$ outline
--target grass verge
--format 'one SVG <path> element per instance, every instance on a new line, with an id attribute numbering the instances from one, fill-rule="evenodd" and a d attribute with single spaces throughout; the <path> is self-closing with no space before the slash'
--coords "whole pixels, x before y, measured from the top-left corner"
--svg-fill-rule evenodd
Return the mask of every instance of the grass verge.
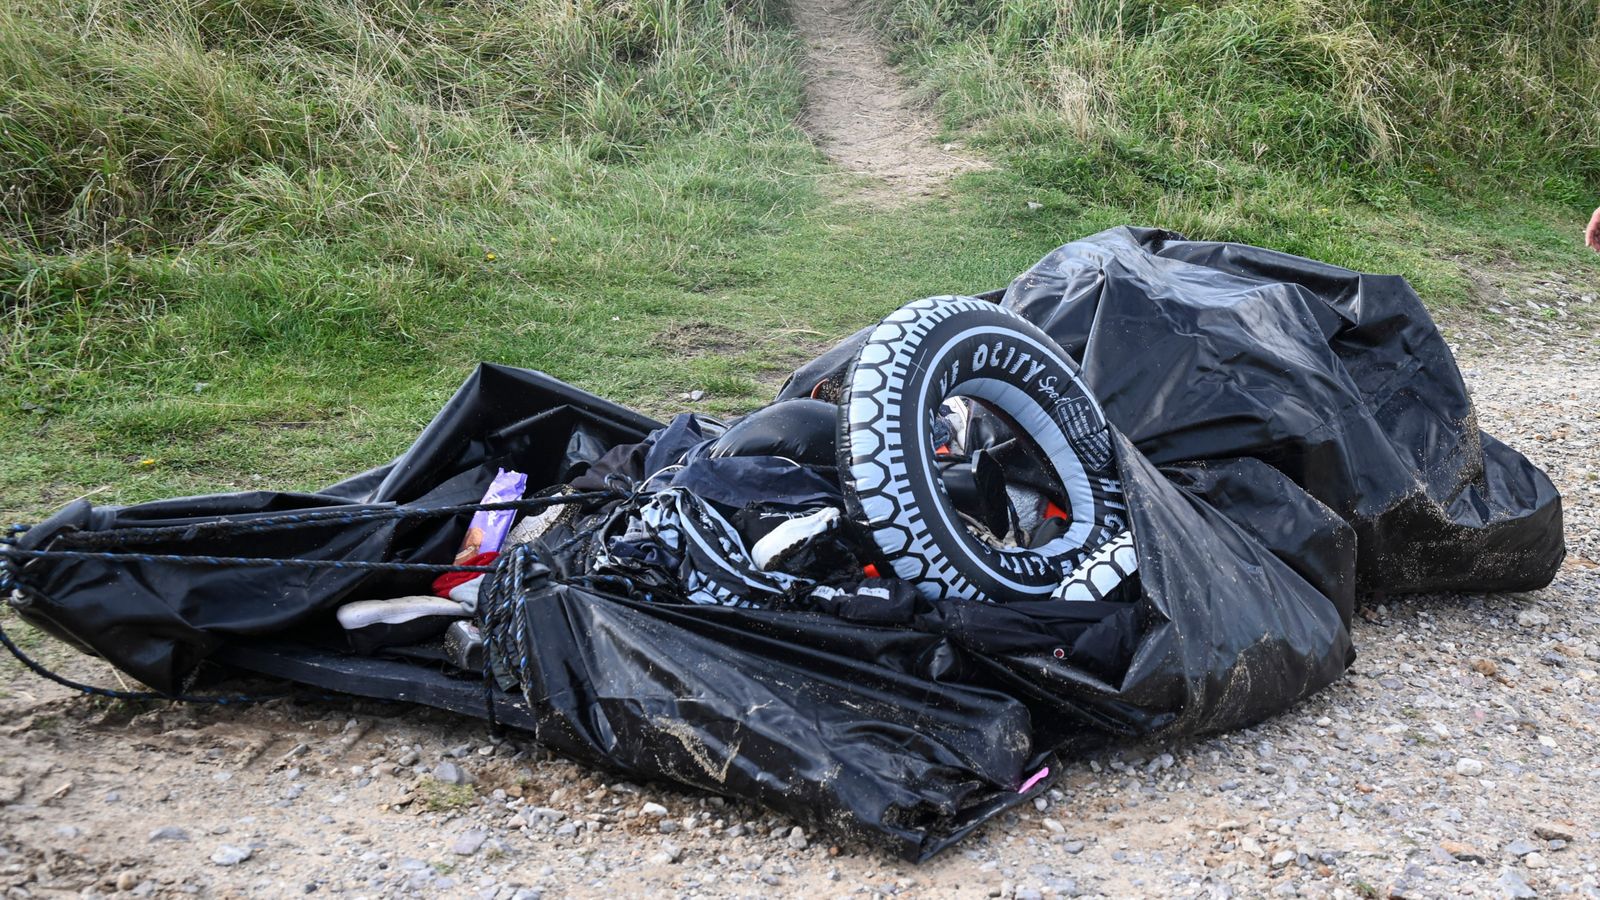
<path id="1" fill-rule="evenodd" d="M 791 366 L 901 303 L 924 295 L 996 288 L 1063 240 L 1128 221 L 1255 243 L 1374 271 L 1405 273 L 1444 315 L 1478 315 L 1473 269 L 1567 270 L 1600 285 L 1599 269 L 1576 247 L 1577 196 L 1595 186 L 1591 143 L 1563 156 L 1524 140 L 1484 179 L 1404 148 L 1424 141 L 1401 115 L 1373 113 L 1344 85 L 1339 64 L 1320 70 L 1296 8 L 1253 30 L 1232 12 L 1212 22 L 1158 3 L 1085 33 L 1107 47 L 1064 47 L 1029 3 L 888 7 L 909 73 L 1002 164 L 959 181 L 951 201 L 886 211 L 826 201 L 814 183 L 828 172 L 796 122 L 801 90 L 796 46 L 772 6 L 724 0 L 520 0 L 516 2 L 285 0 L 17 0 L 0 18 L 0 402 L 0 517 L 32 520 L 83 493 L 104 504 L 253 487 L 309 489 L 383 461 L 402 449 L 479 359 L 534 367 L 657 415 L 680 409 L 680 393 L 706 390 L 705 410 L 730 414 L 760 403 Z M 1082 116 L 1059 89 L 1089 58 L 1111 68 Z M 1158 60 L 1173 93 L 1132 106 L 1127 67 Z M 1581 69 L 1556 85 L 1587 85 L 1593 55 L 1560 63 Z M 1233 52 L 1227 79 L 1194 79 Z M 1546 137 L 1576 134 L 1547 109 Z M 1201 31 L 1187 51 L 1151 43 Z M 1283 137 L 1283 148 L 1255 153 L 1260 135 Z M 1295 107 L 1319 126 L 1288 128 Z M 1277 98 L 1274 77 L 1302 87 Z M 1113 9 L 1081 1 L 1058 10 Z"/>

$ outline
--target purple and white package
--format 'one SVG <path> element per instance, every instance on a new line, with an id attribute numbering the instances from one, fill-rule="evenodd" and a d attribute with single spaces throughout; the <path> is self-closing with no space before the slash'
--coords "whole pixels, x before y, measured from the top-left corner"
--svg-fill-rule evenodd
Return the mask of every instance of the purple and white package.
<path id="1" fill-rule="evenodd" d="M 480 510 L 473 515 L 466 535 L 454 561 L 457 566 L 483 553 L 498 552 L 517 513 L 516 509 L 500 510 Z M 522 473 L 500 469 L 482 499 L 483 504 L 510 502 L 521 499 L 526 486 L 527 476 Z"/>

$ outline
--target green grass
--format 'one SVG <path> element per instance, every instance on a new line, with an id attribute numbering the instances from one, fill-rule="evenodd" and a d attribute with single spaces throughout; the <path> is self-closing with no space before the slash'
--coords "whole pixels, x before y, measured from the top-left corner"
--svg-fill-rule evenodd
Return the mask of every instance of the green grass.
<path id="1" fill-rule="evenodd" d="M 1213 196 L 1290 186 L 1316 199 L 1357 198 L 1381 207 L 1427 183 L 1463 195 L 1492 194 L 1508 183 L 1551 201 L 1576 205 L 1590 202 L 1600 181 L 1600 5 L 1590 0 L 1131 0 L 880 0 L 881 19 L 902 59 L 953 124 L 979 124 L 991 144 L 1034 159 L 1033 170 L 1057 182 L 1078 177 L 1076 187 L 1139 203 L 1148 188 Z"/>
<path id="2" fill-rule="evenodd" d="M 476 789 L 470 784 L 453 785 L 445 783 L 431 777 L 427 777 L 420 780 L 414 789 L 415 801 L 424 812 L 444 812 L 469 808 L 476 800 Z"/>
<path id="3" fill-rule="evenodd" d="M 3 450 L 0 508 L 32 514 L 78 491 L 109 484 L 108 500 L 250 484 L 310 486 L 395 451 L 479 358 L 533 365 L 621 397 L 658 383 L 728 375 L 708 361 L 685 367 L 662 351 L 617 364 L 618 349 L 639 344 L 711 293 L 761 274 L 747 250 L 808 202 L 792 175 L 818 166 L 795 127 L 799 82 L 790 39 L 768 28 L 760 3 L 607 2 L 349 3 L 332 0 L 77 1 L 25 0 L 0 10 L 0 265 Z"/>
<path id="4" fill-rule="evenodd" d="M 1023 185 L 1063 206 L 1110 206 L 1134 221 L 1161 224 L 1197 238 L 1244 241 L 1366 269 L 1405 273 L 1436 309 L 1457 313 L 1474 301 L 1461 267 L 1560 269 L 1596 280 L 1594 261 L 1581 248 L 1577 233 L 1600 198 L 1600 4 L 1590 0 L 1355 0 L 1345 3 L 1298 0 L 878 0 L 876 19 L 902 66 L 952 130 L 970 131 L 971 142 L 1003 161 Z"/>
<path id="5" fill-rule="evenodd" d="M 793 365 L 909 298 L 997 287 L 1062 241 L 1126 221 L 1257 243 L 1370 270 L 1404 273 L 1445 314 L 1474 315 L 1463 264 L 1600 275 L 1575 242 L 1584 193 L 1597 194 L 1594 50 L 1558 54 L 1564 35 L 1592 38 L 1594 3 L 1511 4 L 1545 11 L 1530 24 L 1463 5 L 1464 41 L 1517 48 L 1527 65 L 1469 82 L 1419 28 L 1396 45 L 1342 11 L 1275 0 L 1184 5 L 896 0 L 883 8 L 909 77 L 999 165 L 959 181 L 952 199 L 888 211 L 830 201 L 814 185 L 829 170 L 795 123 L 801 107 L 797 48 L 773 0 L 163 0 L 16 0 L 0 10 L 0 517 L 33 519 L 86 492 L 102 504 L 249 487 L 308 489 L 385 460 L 403 448 L 479 359 L 534 367 L 657 415 L 680 409 L 679 394 L 702 388 L 709 411 L 730 414 L 760 403 Z M 1412 110 L 1428 83 L 1449 87 L 1450 109 Z M 1401 50 L 1438 65 L 1410 75 Z"/>

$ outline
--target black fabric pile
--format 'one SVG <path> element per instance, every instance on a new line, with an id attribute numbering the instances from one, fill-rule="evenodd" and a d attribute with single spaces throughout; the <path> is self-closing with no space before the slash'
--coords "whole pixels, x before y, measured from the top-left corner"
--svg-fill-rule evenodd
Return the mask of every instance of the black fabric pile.
<path id="1" fill-rule="evenodd" d="M 1530 589 L 1548 584 L 1563 557 L 1560 499 L 1544 473 L 1479 428 L 1447 344 L 1403 278 L 1368 275 L 1248 246 L 1186 241 L 1162 231 L 1120 227 L 1061 247 L 990 299 L 1033 321 L 1075 358 L 1108 417 L 1140 568 L 1128 595 L 1103 602 L 941 603 L 881 574 L 872 543 L 824 511 L 840 504 L 828 448 L 763 456 L 760 428 L 684 415 L 667 426 L 533 372 L 483 365 L 398 461 L 313 494 L 249 493 L 107 508 L 77 502 L 26 535 L 27 548 L 69 548 L 122 525 L 244 521 L 281 510 L 474 503 L 500 466 L 528 473 L 530 490 L 619 490 L 619 497 L 565 514 L 536 541 L 504 551 L 481 592 L 480 615 L 499 687 L 524 695 L 540 742 L 570 756 L 646 779 L 661 778 L 747 799 L 915 858 L 927 858 L 1015 802 L 1052 756 L 1115 740 L 1196 734 L 1259 722 L 1337 679 L 1354 658 L 1348 623 L 1360 594 Z M 328 622 L 341 603 L 414 591 L 400 575 L 325 571 L 262 579 L 260 571 L 36 559 L 19 574 L 37 593 L 16 601 L 24 616 L 159 688 L 173 688 L 217 648 L 270 635 L 324 647 L 340 638 Z M 436 562 L 449 559 L 465 527 L 459 519 L 273 531 L 232 543 L 175 539 L 146 551 Z M 950 490 L 993 498 L 992 472 L 1048 489 L 1028 458 L 997 432 L 980 440 L 994 462 L 953 461 Z M 866 330 L 794 373 L 778 400 L 833 399 Z M 1025 542 L 1049 523 L 975 500 L 973 522 Z M 754 549 L 781 527 L 781 532 L 772 556 Z"/>

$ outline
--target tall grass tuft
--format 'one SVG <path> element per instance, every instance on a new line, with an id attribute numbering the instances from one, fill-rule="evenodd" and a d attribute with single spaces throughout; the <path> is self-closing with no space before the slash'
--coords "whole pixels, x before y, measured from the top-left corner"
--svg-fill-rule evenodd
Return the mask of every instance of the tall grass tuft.
<path id="1" fill-rule="evenodd" d="M 761 227 L 760 217 L 785 202 L 780 171 L 809 164 L 795 128 L 799 73 L 788 38 L 761 27 L 776 14 L 766 0 L 11 0 L 0 4 L 0 375 L 14 385 L 0 402 L 84 395 L 95 384 L 210 382 L 229 372 L 354 383 L 363 368 L 424 364 L 473 315 L 522 327 L 567 316 L 550 297 L 565 285 L 625 282 L 640 270 L 693 283 L 715 277 L 718 244 Z"/>
<path id="2" fill-rule="evenodd" d="M 977 0 L 883 0 L 883 21 L 953 123 L 982 122 L 1018 150 L 1049 136 L 1080 141 L 1117 156 L 1147 155 L 1201 179 L 1205 168 L 1230 170 L 1222 181 L 1237 182 L 1245 171 L 1297 174 L 1317 184 L 1335 178 L 1371 184 L 1405 179 L 1467 194 L 1513 184 L 1569 203 L 1600 186 L 1600 0 Z"/>
<path id="3" fill-rule="evenodd" d="M 138 249 L 241 234 L 268 218 L 298 234 L 344 228 L 354 206 L 405 217 L 471 191 L 474 167 L 492 166 L 506 142 L 572 138 L 597 158 L 623 159 L 663 135 L 728 125 L 767 86 L 743 77 L 756 50 L 743 20 L 721 0 L 472 0 L 458 4 L 412 0 L 17 0 L 0 6 L 0 183 L 7 185 L 0 211 L 0 235 L 39 250 L 113 244 Z"/>

